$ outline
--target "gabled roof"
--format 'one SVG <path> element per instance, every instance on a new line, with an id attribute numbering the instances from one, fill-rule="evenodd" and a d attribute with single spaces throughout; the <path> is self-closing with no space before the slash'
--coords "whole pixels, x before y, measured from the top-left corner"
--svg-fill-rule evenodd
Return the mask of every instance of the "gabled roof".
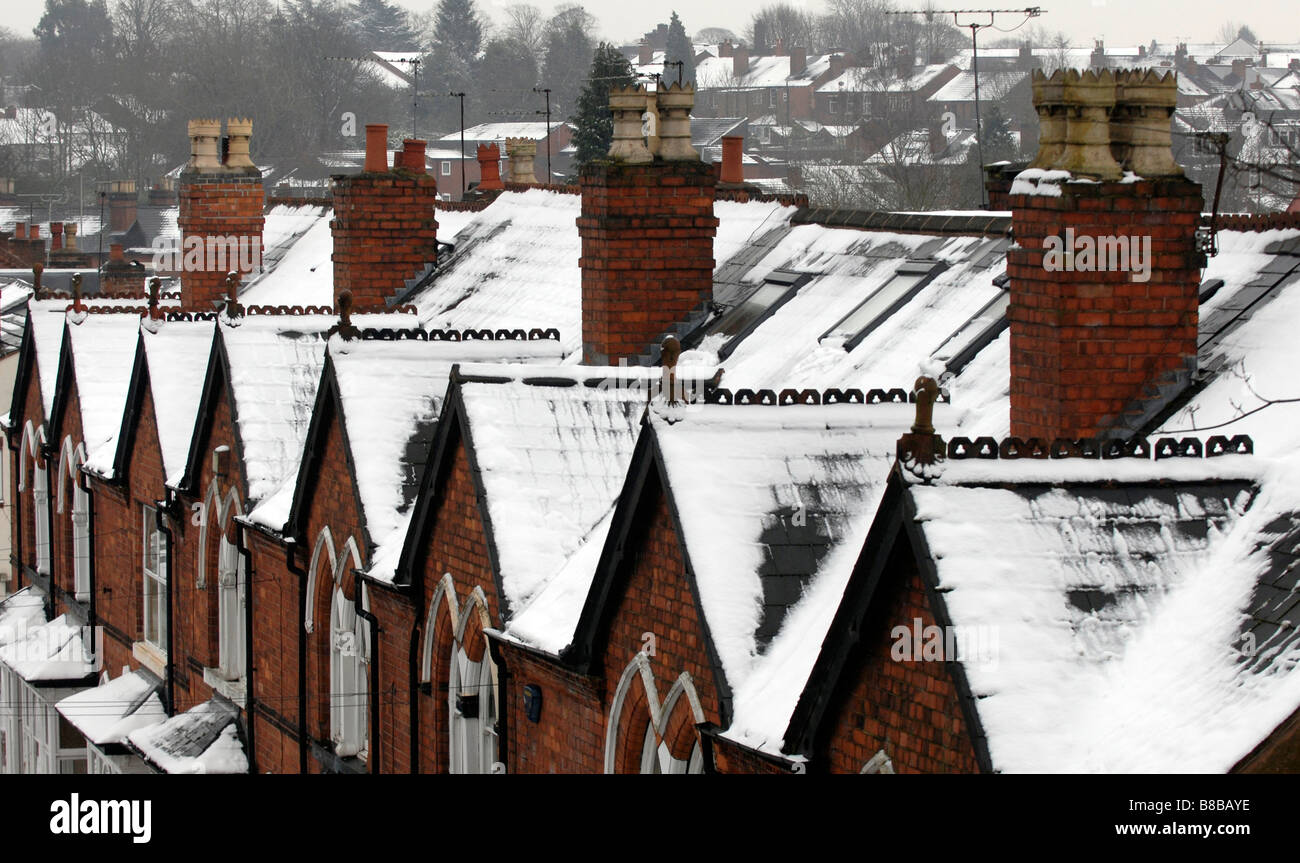
<path id="1" fill-rule="evenodd" d="M 856 563 L 868 528 L 880 502 L 898 436 L 911 423 L 915 411 L 907 405 L 743 406 L 695 405 L 663 415 L 657 402 L 643 429 L 574 637 L 563 658 L 581 668 L 593 661 L 617 591 L 612 585 L 628 562 L 630 529 L 647 491 L 662 487 L 682 546 L 686 572 L 701 614 L 707 651 L 713 662 L 723 704 L 724 736 L 768 754 L 782 755 L 782 736 Z"/>
<path id="2" fill-rule="evenodd" d="M 410 522 L 412 506 L 432 445 L 432 440 L 455 363 L 472 358 L 485 361 L 516 362 L 560 359 L 560 345 L 551 339 L 452 342 L 415 340 L 346 342 L 336 337 L 330 340 L 322 382 L 306 443 L 307 453 L 317 454 L 324 448 L 320 438 L 325 429 L 321 400 L 329 399 L 338 415 L 368 550 L 366 557 L 367 574 L 378 581 L 391 582 Z M 288 517 L 275 524 L 272 502 L 249 515 L 253 521 L 297 534 L 301 529 L 302 508 L 320 470 L 314 459 L 302 460 Z"/>
<path id="3" fill-rule="evenodd" d="M 133 312 L 97 314 L 68 312 L 67 317 L 67 333 L 62 344 L 67 360 L 62 365 L 59 375 L 74 374 L 87 461 L 98 473 L 110 474 L 117 448 L 140 328 L 141 318 Z M 60 402 L 70 388 L 71 380 L 61 378 L 57 384 Z M 63 422 L 57 410 L 54 419 L 57 427 Z"/>
<path id="4" fill-rule="evenodd" d="M 153 321 L 140 329 L 140 338 L 130 379 L 122 426 L 115 453 L 105 451 L 88 466 L 105 476 L 120 476 L 126 466 L 142 408 L 146 382 L 153 401 L 157 436 L 161 453 L 164 481 L 170 487 L 177 487 L 184 481 L 190 447 L 199 410 L 205 374 L 211 354 L 215 324 L 210 320 L 193 320 Z"/>

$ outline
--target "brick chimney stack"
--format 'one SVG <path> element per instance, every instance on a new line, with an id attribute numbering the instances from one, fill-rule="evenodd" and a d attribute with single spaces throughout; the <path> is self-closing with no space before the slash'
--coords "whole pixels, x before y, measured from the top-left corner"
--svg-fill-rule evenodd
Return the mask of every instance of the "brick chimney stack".
<path id="1" fill-rule="evenodd" d="M 792 47 L 789 52 L 789 73 L 790 77 L 795 77 L 800 75 L 807 69 L 807 52 L 805 48 L 801 47 Z"/>
<path id="2" fill-rule="evenodd" d="M 535 160 L 537 149 L 537 144 L 535 140 L 522 137 L 516 138 L 506 138 L 505 142 L 507 155 L 509 160 L 509 182 L 513 184 L 530 185 L 536 185 L 538 181 L 535 175 Z"/>
<path id="3" fill-rule="evenodd" d="M 1040 150 L 1031 170 L 1017 175 L 1009 194 L 1016 245 L 1007 253 L 1010 280 L 1011 434 L 1020 437 L 1128 437 L 1142 427 L 1189 382 L 1196 366 L 1199 280 L 1204 260 L 1194 240 L 1203 202 L 1200 185 L 1185 178 L 1172 157 L 1169 121 L 1177 98 L 1175 77 L 1150 71 L 1082 73 L 1072 70 L 1048 78 L 1034 72 L 1034 101 L 1041 120 Z M 1051 128 L 1063 114 L 1066 124 L 1063 142 Z M 1119 183 L 1121 170 L 1136 172 L 1138 179 Z M 1069 179 L 1043 171 L 1070 171 Z"/>
<path id="4" fill-rule="evenodd" d="M 182 307 L 209 312 L 225 297 L 225 277 L 231 270 L 246 274 L 260 269 L 265 200 L 261 174 L 249 157 L 250 120 L 228 119 L 226 146 L 221 145 L 221 122 L 215 119 L 190 120 L 188 127 L 192 156 L 180 176 L 180 209 L 178 221 L 182 238 L 181 255 L 183 262 L 181 277 Z"/>
<path id="5" fill-rule="evenodd" d="M 366 126 L 367 146 L 363 172 L 351 175 L 337 175 L 332 178 L 334 215 L 331 225 L 333 235 L 334 291 L 336 300 L 342 291 L 350 291 L 358 307 L 384 305 L 405 287 L 406 281 L 420 275 L 427 265 L 436 261 L 436 216 L 437 186 L 435 178 L 425 171 L 425 141 L 405 140 L 403 150 L 395 154 L 393 168 L 387 166 L 387 125 L 371 124 Z"/>
<path id="6" fill-rule="evenodd" d="M 113 181 L 110 185 L 108 200 L 110 217 L 109 232 L 118 233 L 128 230 L 137 219 L 137 200 L 136 185 L 134 181 Z"/>
<path id="7" fill-rule="evenodd" d="M 16 222 L 14 234 L 8 241 L 7 248 L 9 252 L 13 256 L 25 266 L 31 266 L 38 263 L 43 265 L 46 260 L 46 249 L 44 241 L 40 238 L 39 225 L 33 223 L 29 231 L 26 223 Z"/>
<path id="8" fill-rule="evenodd" d="M 611 107 L 615 115 L 615 134 L 608 160 L 594 161 L 583 168 L 580 178 L 582 205 L 578 225 L 581 242 L 583 337 L 585 362 L 616 363 L 622 358 L 634 361 L 711 295 L 714 265 L 713 242 L 718 222 L 713 213 L 717 179 L 712 167 L 703 163 L 689 141 L 689 113 L 694 101 L 694 86 L 673 84 L 659 92 L 661 154 L 652 157 L 640 139 L 640 108 L 647 98 L 643 88 L 622 88 L 611 91 Z"/>
<path id="9" fill-rule="evenodd" d="M 100 270 L 100 286 L 102 291 L 107 293 L 120 292 L 136 294 L 141 290 L 144 273 L 142 268 L 133 267 L 124 257 L 123 246 L 119 243 L 111 243 L 109 257 Z"/>
<path id="10" fill-rule="evenodd" d="M 736 47 L 732 55 L 733 65 L 733 77 L 740 78 L 747 74 L 749 65 L 749 52 L 746 48 L 740 47 Z"/>

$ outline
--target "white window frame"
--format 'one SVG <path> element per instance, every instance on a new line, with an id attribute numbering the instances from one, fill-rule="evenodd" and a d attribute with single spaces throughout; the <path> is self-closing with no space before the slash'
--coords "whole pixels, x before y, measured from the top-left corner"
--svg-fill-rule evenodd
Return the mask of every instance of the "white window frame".
<path id="1" fill-rule="evenodd" d="M 245 610 L 247 600 L 246 589 L 245 562 L 237 547 L 223 532 L 219 541 L 217 567 L 218 614 L 219 628 L 219 673 L 226 681 L 237 681 L 243 679 L 246 663 Z"/>
<path id="2" fill-rule="evenodd" d="M 355 603 L 344 596 L 341 586 L 336 583 L 333 590 L 331 607 L 330 702 L 331 736 L 337 756 L 364 759 L 368 756 L 367 711 L 368 702 L 369 638 L 368 622 L 356 612 Z M 368 610 L 368 598 L 362 585 L 362 607 Z"/>
<path id="3" fill-rule="evenodd" d="M 157 529 L 154 508 L 143 504 L 142 557 L 142 640 L 161 654 L 166 655 L 167 645 L 167 621 L 166 617 L 167 585 L 167 560 L 168 552 L 165 533 Z"/>
<path id="4" fill-rule="evenodd" d="M 482 659 L 476 662 L 470 659 L 459 638 L 453 641 L 448 692 L 450 717 L 450 772 L 454 774 L 491 774 L 499 758 L 499 742 L 497 728 L 497 670 L 486 647 Z M 477 695 L 477 717 L 464 717 L 457 707 L 457 695 Z M 478 613 L 474 608 L 469 613 Z"/>
<path id="5" fill-rule="evenodd" d="M 81 486 L 74 477 L 71 482 L 72 488 L 72 541 L 75 598 L 80 602 L 88 602 L 90 598 L 91 580 L 90 495 Z"/>
<path id="6" fill-rule="evenodd" d="M 451 160 L 441 160 L 440 171 L 441 176 L 448 177 L 452 175 Z"/>
<path id="7" fill-rule="evenodd" d="M 51 542 L 49 478 L 48 471 L 34 464 L 33 488 L 36 571 L 43 575 L 49 575 L 51 570 Z"/>
<path id="8" fill-rule="evenodd" d="M 828 114 L 834 114 L 838 113 L 838 96 L 827 96 L 827 108 Z"/>

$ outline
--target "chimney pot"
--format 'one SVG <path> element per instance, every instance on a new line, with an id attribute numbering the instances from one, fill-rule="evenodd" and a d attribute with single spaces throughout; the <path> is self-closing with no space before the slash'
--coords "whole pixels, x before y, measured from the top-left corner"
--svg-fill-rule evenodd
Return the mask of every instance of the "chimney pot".
<path id="1" fill-rule="evenodd" d="M 17 222 L 15 225 L 15 239 L 27 239 L 27 226 L 25 222 Z"/>
<path id="2" fill-rule="evenodd" d="M 367 124 L 365 128 L 366 132 L 366 146 L 363 170 L 368 173 L 388 171 L 387 149 L 388 126 L 384 124 Z"/>
<path id="3" fill-rule="evenodd" d="M 403 157 L 404 167 L 412 172 L 422 174 L 426 173 L 426 141 L 417 139 L 403 139 Z"/>
<path id="4" fill-rule="evenodd" d="M 480 181 L 477 188 L 481 191 L 495 191 L 505 189 L 500 177 L 500 149 L 496 143 L 480 144 L 477 148 L 476 154 L 480 169 Z"/>
<path id="5" fill-rule="evenodd" d="M 723 159 L 721 168 L 720 181 L 726 184 L 740 184 L 744 183 L 743 164 L 743 136 L 723 136 L 722 141 L 722 151 Z"/>

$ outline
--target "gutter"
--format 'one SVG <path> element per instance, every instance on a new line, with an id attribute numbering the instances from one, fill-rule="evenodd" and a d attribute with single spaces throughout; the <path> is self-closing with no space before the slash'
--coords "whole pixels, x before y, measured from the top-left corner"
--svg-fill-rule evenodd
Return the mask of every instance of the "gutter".
<path id="1" fill-rule="evenodd" d="M 296 542 L 292 537 L 285 537 L 286 559 L 286 569 L 298 579 L 298 648 L 297 652 L 298 666 L 298 715 L 299 761 L 300 774 L 308 773 L 308 742 L 306 712 L 306 642 L 305 637 L 306 583 L 307 571 L 294 565 L 293 559 Z"/>

